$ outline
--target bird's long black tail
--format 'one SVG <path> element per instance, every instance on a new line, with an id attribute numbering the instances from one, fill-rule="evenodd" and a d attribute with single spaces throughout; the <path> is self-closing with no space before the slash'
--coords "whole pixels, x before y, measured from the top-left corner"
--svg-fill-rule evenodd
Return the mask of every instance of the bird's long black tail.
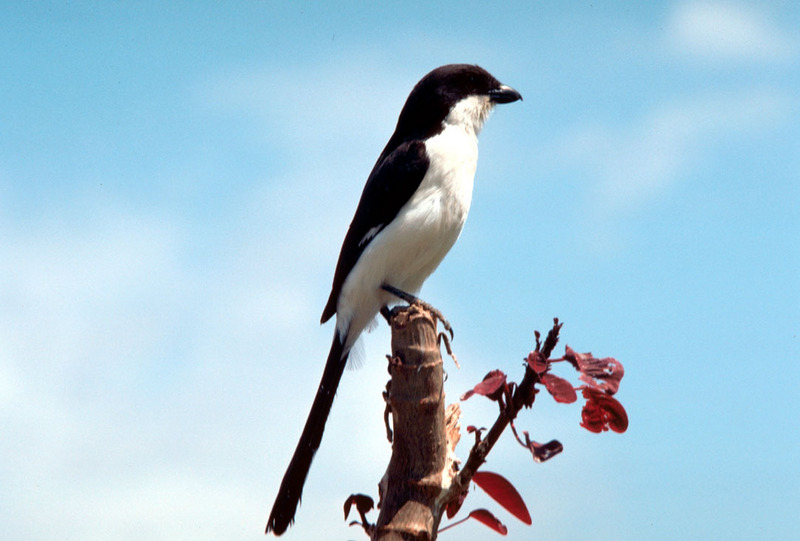
<path id="1" fill-rule="evenodd" d="M 336 331 L 320 384 L 304 428 L 291 461 L 285 474 L 266 526 L 266 533 L 283 534 L 293 521 L 297 506 L 301 498 L 302 490 L 315 453 L 319 447 L 328 416 L 347 361 L 347 356 L 341 356 L 345 346 Z"/>

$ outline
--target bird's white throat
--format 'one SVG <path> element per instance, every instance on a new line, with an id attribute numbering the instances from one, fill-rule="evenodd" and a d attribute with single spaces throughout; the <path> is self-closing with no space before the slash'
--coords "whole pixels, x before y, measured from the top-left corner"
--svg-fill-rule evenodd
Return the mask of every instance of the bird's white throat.
<path id="1" fill-rule="evenodd" d="M 451 109 L 444 121 L 445 126 L 449 125 L 463 127 L 467 132 L 477 136 L 480 132 L 484 124 L 490 115 L 494 105 L 488 96 L 469 96 L 456 103 Z"/>

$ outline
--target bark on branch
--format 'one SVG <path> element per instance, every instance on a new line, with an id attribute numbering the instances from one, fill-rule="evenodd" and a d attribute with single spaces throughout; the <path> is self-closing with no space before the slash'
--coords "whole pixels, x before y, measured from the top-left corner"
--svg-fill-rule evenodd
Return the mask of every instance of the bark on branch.
<path id="1" fill-rule="evenodd" d="M 441 498 L 455 474 L 453 449 L 458 440 L 459 405 L 451 406 L 445 413 L 442 359 L 438 344 L 436 319 L 423 307 L 413 305 L 394 309 L 391 316 L 392 338 L 392 356 L 388 367 L 391 375 L 387 396 L 393 427 L 392 457 L 380 485 L 380 512 L 374 534 L 376 540 L 435 540 L 441 517 Z"/>
<path id="2" fill-rule="evenodd" d="M 424 307 L 413 305 L 394 309 L 391 314 L 392 348 L 389 369 L 392 378 L 387 387 L 387 408 L 391 414 L 393 433 L 392 458 L 379 486 L 380 500 L 380 514 L 375 528 L 371 530 L 373 539 L 388 540 L 435 540 L 442 517 L 449 503 L 454 502 L 468 488 L 474 474 L 485 461 L 487 455 L 502 433 L 524 406 L 532 403 L 533 384 L 538 381 L 536 373 L 527 366 L 525 377 L 516 388 L 486 436 L 475 443 L 464 466 L 460 471 L 454 451 L 460 437 L 460 408 L 456 403 L 445 409 L 444 401 L 442 356 L 439 348 L 436 317 Z M 537 337 L 537 350 L 546 360 L 557 343 L 561 324 L 555 319 L 555 324 L 542 345 Z"/>

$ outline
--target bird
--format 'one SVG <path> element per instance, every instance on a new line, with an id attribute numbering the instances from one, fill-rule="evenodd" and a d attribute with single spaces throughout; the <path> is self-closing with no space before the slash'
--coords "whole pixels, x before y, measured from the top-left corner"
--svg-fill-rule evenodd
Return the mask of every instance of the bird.
<path id="1" fill-rule="evenodd" d="M 472 64 L 450 64 L 433 69 L 413 87 L 399 115 L 395 129 L 368 177 L 351 223 L 346 233 L 335 269 L 331 291 L 321 317 L 321 325 L 336 316 L 333 340 L 318 389 L 298 444 L 283 478 L 266 527 L 266 532 L 279 536 L 292 524 L 312 460 L 320 444 L 326 422 L 351 349 L 359 337 L 389 305 L 397 303 L 397 297 L 412 298 L 450 250 L 460 235 L 470 207 L 478 156 L 477 137 L 495 105 L 514 102 L 523 99 L 518 91 L 501 83 L 485 69 Z"/>

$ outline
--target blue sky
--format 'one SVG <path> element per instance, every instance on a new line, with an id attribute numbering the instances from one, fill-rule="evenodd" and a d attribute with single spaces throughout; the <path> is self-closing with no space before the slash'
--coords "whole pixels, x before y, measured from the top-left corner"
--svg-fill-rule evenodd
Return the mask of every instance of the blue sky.
<path id="1" fill-rule="evenodd" d="M 505 2 L 498 7 L 475 3 L 344 3 L 338 6 L 252 2 L 158 3 L 23 2 L 0 7 L 0 487 L 0 525 L 6 539 L 261 539 L 265 519 L 321 374 L 333 325 L 318 326 L 343 236 L 366 178 L 412 85 L 431 68 L 450 62 L 478 63 L 524 95 L 524 101 L 498 108 L 482 133 L 472 212 L 459 242 L 422 291 L 455 325 L 460 371 L 450 365 L 446 390 L 452 401 L 494 367 L 519 378 L 521 360 L 533 346 L 533 329 L 547 330 L 554 316 L 566 322 L 562 339 L 576 349 L 619 358 L 627 370 L 619 396 L 631 419 L 628 433 L 595 435 L 578 428 L 580 406 L 555 406 L 542 399 L 518 421 L 538 440 L 561 439 L 565 452 L 538 466 L 507 435 L 485 466 L 513 480 L 532 510 L 533 526 L 523 526 L 475 491 L 465 505 L 495 509 L 514 537 L 550 540 L 795 539 L 800 488 L 798 405 L 800 302 L 800 10 L 792 2 Z M 346 373 L 290 539 L 362 539 L 341 518 L 341 504 L 351 492 L 375 493 L 390 452 L 383 436 L 381 399 L 389 334 L 383 326 L 364 339 L 364 367 Z M 489 425 L 495 410 L 474 398 L 465 404 L 462 424 Z M 484 539 L 494 535 L 476 523 L 442 534 L 441 539 Z"/>

